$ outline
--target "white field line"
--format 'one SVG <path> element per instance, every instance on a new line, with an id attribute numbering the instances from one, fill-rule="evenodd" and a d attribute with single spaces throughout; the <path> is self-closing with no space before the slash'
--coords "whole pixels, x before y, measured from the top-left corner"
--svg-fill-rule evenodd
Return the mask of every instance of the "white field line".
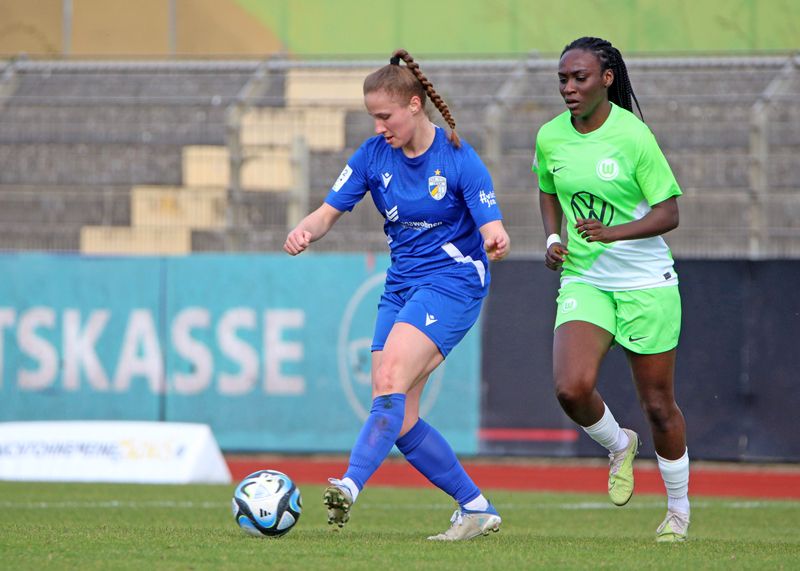
<path id="1" fill-rule="evenodd" d="M 0 501 L 0 509 L 148 509 L 152 508 L 169 509 L 230 509 L 230 503 L 215 501 L 140 501 L 133 500 L 129 501 L 75 501 L 29 502 Z M 621 509 L 608 502 L 540 503 L 510 503 L 496 503 L 497 509 L 527 509 L 600 510 L 617 510 Z M 781 508 L 800 509 L 800 502 L 788 501 L 725 501 L 709 502 L 702 500 L 694 500 L 691 508 L 718 507 L 733 509 L 746 509 Z M 370 503 L 364 502 L 358 509 L 367 510 L 412 510 L 441 508 L 447 506 L 436 503 L 410 504 Z M 665 507 L 665 501 L 643 501 L 629 503 L 624 509 L 649 509 Z"/>

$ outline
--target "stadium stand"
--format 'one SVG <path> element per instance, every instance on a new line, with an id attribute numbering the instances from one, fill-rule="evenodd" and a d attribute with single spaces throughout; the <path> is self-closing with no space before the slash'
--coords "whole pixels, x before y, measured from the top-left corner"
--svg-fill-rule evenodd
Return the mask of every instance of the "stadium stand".
<path id="1" fill-rule="evenodd" d="M 150 62 L 11 60 L 0 64 L 0 249 L 74 251 L 89 253 L 182 253 L 202 251 L 266 251 L 280 249 L 288 224 L 307 208 L 319 203 L 353 151 L 372 131 L 372 122 L 362 108 L 360 85 L 364 74 L 383 62 L 292 62 L 277 58 L 263 61 L 178 61 Z M 681 227 L 668 238 L 676 256 L 717 258 L 775 258 L 800 256 L 800 166 L 795 159 L 800 149 L 800 105 L 793 96 L 800 86 L 797 57 L 634 59 L 629 62 L 631 78 L 648 124 L 654 130 L 686 194 L 681 200 Z M 554 60 L 533 58 L 517 60 L 439 61 L 428 62 L 423 69 L 452 108 L 460 134 L 476 148 L 491 170 L 517 254 L 541 253 L 543 238 L 530 166 L 536 130 L 563 108 L 557 93 Z M 319 249 L 385 251 L 385 239 L 373 207 L 366 200 L 341 222 Z"/>

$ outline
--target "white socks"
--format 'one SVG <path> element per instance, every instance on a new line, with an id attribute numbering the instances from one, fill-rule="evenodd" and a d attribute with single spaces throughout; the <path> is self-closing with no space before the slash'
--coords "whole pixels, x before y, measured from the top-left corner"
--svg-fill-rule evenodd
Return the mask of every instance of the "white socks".
<path id="1" fill-rule="evenodd" d="M 659 469 L 664 482 L 668 498 L 668 509 L 689 515 L 690 509 L 688 494 L 689 470 L 688 448 L 682 457 L 676 460 L 668 460 L 656 455 Z M 608 407 L 604 405 L 605 409 L 602 418 L 596 423 L 588 427 L 582 427 L 585 432 L 593 439 L 611 452 L 615 452 L 623 449 L 629 445 L 629 439 L 626 433 L 621 429 Z"/>
<path id="2" fill-rule="evenodd" d="M 623 449 L 629 445 L 629 439 L 626 433 L 622 431 L 607 405 L 604 404 L 604 414 L 598 422 L 588 427 L 582 427 L 585 432 L 594 440 L 603 446 L 611 452 L 615 452 Z"/>
<path id="3" fill-rule="evenodd" d="M 339 480 L 340 484 L 348 488 L 351 493 L 353 502 L 354 504 L 360 491 L 354 481 L 348 477 Z"/>
<path id="4" fill-rule="evenodd" d="M 472 500 L 466 503 L 463 507 L 468 510 L 473 511 L 483 512 L 488 509 L 489 503 L 487 499 L 481 494 L 479 496 Z"/>
<path id="5" fill-rule="evenodd" d="M 668 460 L 656 454 L 659 469 L 663 479 L 667 493 L 668 499 L 668 509 L 689 515 L 690 509 L 688 494 L 689 472 L 689 458 L 687 449 L 682 457 L 676 460 Z"/>

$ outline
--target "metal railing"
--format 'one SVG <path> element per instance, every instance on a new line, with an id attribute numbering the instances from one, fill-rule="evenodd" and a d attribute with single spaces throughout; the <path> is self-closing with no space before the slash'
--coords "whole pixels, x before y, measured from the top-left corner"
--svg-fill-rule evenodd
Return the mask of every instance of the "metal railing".
<path id="1" fill-rule="evenodd" d="M 279 248 L 286 231 L 321 200 L 354 149 L 371 133 L 371 123 L 358 101 L 345 103 L 323 90 L 290 100 L 289 83 L 296 72 L 319 74 L 328 86 L 347 83 L 356 70 L 378 68 L 385 61 L 301 61 L 273 58 L 264 60 L 196 61 L 40 61 L 17 59 L 0 64 L 0 250 L 81 250 L 82 227 L 141 225 L 133 234 L 182 226 L 190 236 L 191 251 L 259 251 Z M 798 57 L 631 59 L 627 64 L 647 121 L 658 138 L 684 190 L 681 227 L 667 238 L 676 255 L 685 257 L 800 258 L 800 225 L 790 213 L 800 211 L 800 172 L 794 158 L 800 149 L 800 103 L 796 102 Z M 535 134 L 542 123 L 562 110 L 555 77 L 556 61 L 532 56 L 515 60 L 423 61 L 424 71 L 453 109 L 461 132 L 479 152 L 492 172 L 517 255 L 540 255 L 543 241 L 534 181 L 530 169 Z M 308 138 L 309 129 L 273 134 L 260 147 L 243 143 L 252 113 L 286 109 L 291 121 L 302 123 L 305 111 L 331 109 L 330 123 L 313 124 L 312 132 L 327 133 L 337 142 L 320 144 Z M 315 248 L 385 250 L 379 219 L 366 200 Z M 209 205 L 210 187 L 223 187 L 226 197 L 219 213 Z M 165 187 L 160 199 L 154 199 L 152 187 Z M 84 203 L 85 219 L 70 206 Z M 261 129 L 290 129 L 262 122 Z M 195 224 L 209 212 L 213 223 Z M 145 222 L 150 203 L 153 223 Z"/>

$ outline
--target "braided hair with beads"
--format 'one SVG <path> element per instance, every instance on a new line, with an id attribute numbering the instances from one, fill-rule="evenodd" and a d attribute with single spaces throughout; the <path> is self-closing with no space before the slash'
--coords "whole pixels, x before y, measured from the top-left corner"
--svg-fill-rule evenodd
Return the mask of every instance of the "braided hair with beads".
<path id="1" fill-rule="evenodd" d="M 363 91 L 365 95 L 374 91 L 383 90 L 390 94 L 409 98 L 413 96 L 419 97 L 424 109 L 427 96 L 439 111 L 450 128 L 448 139 L 454 147 L 460 148 L 461 144 L 456 129 L 456 123 L 448 106 L 434 88 L 432 84 L 420 69 L 419 65 L 405 49 L 397 49 L 390 58 L 390 64 L 382 67 L 367 76 L 364 82 Z M 401 59 L 405 63 L 405 67 L 400 65 Z"/>
<path id="2" fill-rule="evenodd" d="M 614 80 L 608 88 L 608 99 L 617 105 L 633 112 L 632 99 L 636 106 L 642 119 L 643 115 L 637 99 L 631 85 L 626 65 L 619 50 L 606 40 L 594 37 L 581 37 L 568 44 L 562 51 L 561 56 L 571 50 L 578 49 L 594 53 L 600 62 L 601 72 L 609 69 L 613 70 Z"/>

